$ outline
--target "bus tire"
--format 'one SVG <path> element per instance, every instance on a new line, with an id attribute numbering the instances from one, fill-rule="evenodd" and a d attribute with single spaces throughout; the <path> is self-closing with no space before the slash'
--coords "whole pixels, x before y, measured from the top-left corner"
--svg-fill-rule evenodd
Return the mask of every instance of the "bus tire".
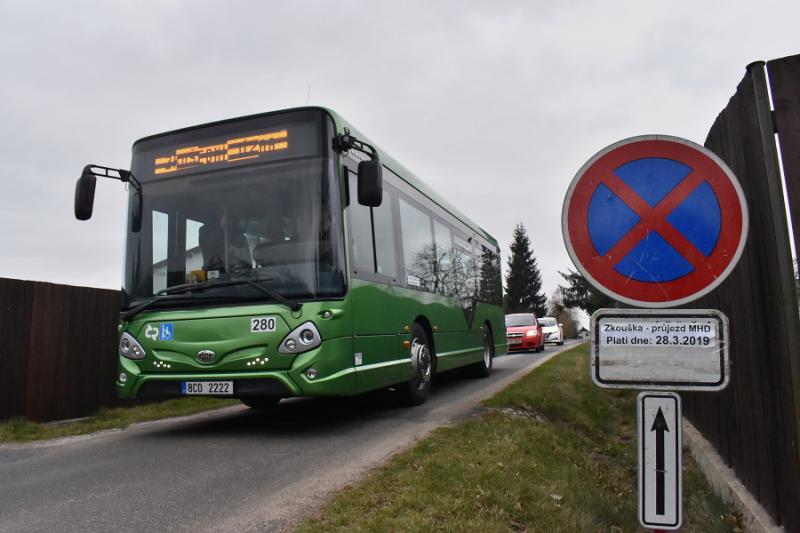
<path id="1" fill-rule="evenodd" d="M 483 333 L 483 358 L 478 362 L 473 364 L 468 367 L 473 377 L 480 378 L 485 378 L 490 376 L 493 367 L 494 349 L 492 336 L 488 326 L 484 326 Z"/>
<path id="2" fill-rule="evenodd" d="M 415 323 L 411 332 L 411 377 L 401 389 L 403 396 L 403 403 L 409 406 L 416 406 L 425 402 L 430 392 L 434 366 L 433 355 L 430 342 L 425 330 L 419 323 Z"/>
<path id="3" fill-rule="evenodd" d="M 278 405 L 281 399 L 280 397 L 270 396 L 263 396 L 257 397 L 240 398 L 240 402 L 249 408 L 260 411 L 267 411 L 275 409 Z"/>

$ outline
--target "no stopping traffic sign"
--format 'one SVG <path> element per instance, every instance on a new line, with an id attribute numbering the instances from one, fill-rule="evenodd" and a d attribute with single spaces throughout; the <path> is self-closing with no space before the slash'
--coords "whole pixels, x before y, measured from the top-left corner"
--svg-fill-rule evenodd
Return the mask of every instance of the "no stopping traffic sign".
<path id="1" fill-rule="evenodd" d="M 688 140 L 663 135 L 648 135 L 622 140 L 598 152 L 577 173 L 568 190 L 562 212 L 562 231 L 567 249 L 575 265 L 592 284 L 616 300 L 640 307 L 667 307 L 681 305 L 702 296 L 720 284 L 732 270 L 740 257 L 747 237 L 748 213 L 741 187 L 731 170 L 712 152 Z"/>

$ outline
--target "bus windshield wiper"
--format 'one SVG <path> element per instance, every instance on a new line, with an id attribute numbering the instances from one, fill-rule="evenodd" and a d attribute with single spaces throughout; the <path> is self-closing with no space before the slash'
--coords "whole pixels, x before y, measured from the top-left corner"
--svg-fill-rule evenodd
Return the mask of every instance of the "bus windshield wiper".
<path id="1" fill-rule="evenodd" d="M 249 285 L 268 296 L 274 300 L 286 306 L 293 311 L 298 311 L 302 307 L 300 303 L 290 299 L 273 290 L 259 284 L 259 282 L 271 281 L 271 279 L 262 279 L 256 280 L 241 279 L 237 280 L 217 281 L 210 281 L 178 285 L 158 291 L 152 298 L 129 310 L 121 315 L 121 319 L 126 321 L 129 320 L 158 302 L 169 300 L 181 300 L 195 298 L 196 294 L 183 294 L 190 293 L 196 290 L 204 290 L 209 288 L 242 285 Z"/>
<path id="2" fill-rule="evenodd" d="M 241 285 L 249 285 L 273 299 L 294 311 L 300 310 L 301 304 L 286 297 L 274 290 L 264 286 L 260 283 L 272 281 L 269 277 L 254 280 L 250 279 L 242 279 L 219 281 L 207 281 L 199 283 L 192 283 L 173 286 L 158 292 L 155 295 L 178 294 L 211 288 Z"/>
<path id="3" fill-rule="evenodd" d="M 168 300 L 183 300 L 195 298 L 195 295 L 190 294 L 186 295 L 175 295 L 157 294 L 152 298 L 147 300 L 135 307 L 127 311 L 120 315 L 121 320 L 126 321 L 131 319 L 157 302 Z"/>

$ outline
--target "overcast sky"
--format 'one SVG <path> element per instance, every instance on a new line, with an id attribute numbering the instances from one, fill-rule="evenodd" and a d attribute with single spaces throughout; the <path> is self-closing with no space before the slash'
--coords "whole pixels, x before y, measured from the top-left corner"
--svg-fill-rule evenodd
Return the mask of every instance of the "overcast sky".
<path id="1" fill-rule="evenodd" d="M 505 258 L 514 224 L 522 221 L 528 229 L 549 296 L 561 280 L 556 271 L 571 267 L 561 236 L 560 211 L 567 186 L 581 165 L 598 150 L 622 138 L 651 132 L 681 136 L 700 143 L 751 62 L 800 53 L 800 2 L 431 2 L 170 2 L 0 2 L 0 177 L 0 276 L 118 289 L 121 282 L 125 203 L 123 187 L 112 181 L 98 182 L 94 219 L 80 223 L 73 218 L 73 184 L 87 162 L 129 168 L 131 143 L 142 136 L 221 119 L 308 104 L 328 106 L 340 113 L 499 240 Z"/>

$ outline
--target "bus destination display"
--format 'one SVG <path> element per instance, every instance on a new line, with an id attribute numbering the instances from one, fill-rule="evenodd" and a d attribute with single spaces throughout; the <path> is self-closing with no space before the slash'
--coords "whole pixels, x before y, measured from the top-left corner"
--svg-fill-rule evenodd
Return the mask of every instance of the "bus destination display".
<path id="1" fill-rule="evenodd" d="M 257 159 L 267 156 L 274 152 L 282 152 L 289 149 L 289 134 L 287 129 L 272 131 L 228 139 L 223 141 L 205 145 L 196 145 L 178 148 L 170 154 L 157 155 L 153 161 L 154 165 L 153 174 L 161 175 L 179 172 L 200 167 L 208 169 L 246 160 Z"/>

